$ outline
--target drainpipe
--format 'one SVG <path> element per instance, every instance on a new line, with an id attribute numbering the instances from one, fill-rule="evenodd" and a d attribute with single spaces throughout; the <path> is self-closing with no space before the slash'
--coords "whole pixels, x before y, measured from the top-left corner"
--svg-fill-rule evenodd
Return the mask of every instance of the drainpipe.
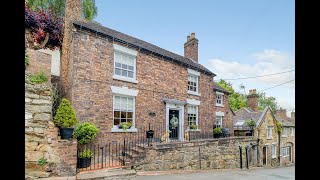
<path id="1" fill-rule="evenodd" d="M 278 156 L 279 162 L 279 166 L 281 166 L 281 158 L 280 154 L 281 148 L 281 141 L 280 143 L 281 139 L 281 135 L 279 131 L 278 134 Z"/>

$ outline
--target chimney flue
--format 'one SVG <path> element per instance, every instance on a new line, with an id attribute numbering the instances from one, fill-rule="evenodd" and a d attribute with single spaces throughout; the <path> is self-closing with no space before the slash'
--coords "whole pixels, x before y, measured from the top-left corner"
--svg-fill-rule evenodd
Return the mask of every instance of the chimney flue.
<path id="1" fill-rule="evenodd" d="M 250 107 L 254 112 L 258 112 L 258 94 L 256 94 L 256 89 L 251 89 L 253 90 L 249 90 L 249 95 L 247 97 L 247 101 L 248 107 Z"/>
<path id="2" fill-rule="evenodd" d="M 194 60 L 196 62 L 198 62 L 198 40 L 199 39 L 195 38 L 195 34 L 193 31 L 190 36 L 189 34 L 187 37 L 187 41 L 184 45 L 184 57 L 187 58 Z"/>

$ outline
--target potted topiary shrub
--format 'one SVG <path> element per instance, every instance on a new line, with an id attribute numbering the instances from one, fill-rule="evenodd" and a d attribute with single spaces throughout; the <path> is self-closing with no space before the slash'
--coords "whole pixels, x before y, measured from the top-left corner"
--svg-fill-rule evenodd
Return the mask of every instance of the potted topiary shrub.
<path id="1" fill-rule="evenodd" d="M 220 138 L 222 131 L 220 127 L 217 127 L 213 129 L 213 132 L 214 138 Z"/>
<path id="2" fill-rule="evenodd" d="M 88 143 L 92 141 L 93 141 L 97 134 L 99 130 L 95 125 L 95 124 L 88 122 L 84 122 L 79 124 L 78 124 L 74 131 L 73 136 L 73 137 L 77 139 L 78 143 L 78 144 L 83 145 Z"/>
<path id="3" fill-rule="evenodd" d="M 120 123 L 118 127 L 120 128 L 118 129 L 123 129 L 125 132 L 128 128 L 129 130 L 133 125 L 133 123 L 131 122 L 124 122 Z"/>
<path id="4" fill-rule="evenodd" d="M 63 98 L 58 108 L 55 116 L 53 121 L 56 126 L 60 129 L 60 133 L 61 139 L 70 139 L 73 133 L 74 128 L 73 127 L 78 121 L 76 117 L 75 113 L 69 101 L 65 98 Z"/>
<path id="5" fill-rule="evenodd" d="M 84 149 L 81 153 L 80 151 L 79 160 L 78 167 L 81 168 L 86 168 L 90 166 L 91 164 L 92 153 L 90 149 Z"/>
<path id="6" fill-rule="evenodd" d="M 193 123 L 190 125 L 190 129 L 194 129 L 193 130 L 197 129 L 197 125 Z"/>

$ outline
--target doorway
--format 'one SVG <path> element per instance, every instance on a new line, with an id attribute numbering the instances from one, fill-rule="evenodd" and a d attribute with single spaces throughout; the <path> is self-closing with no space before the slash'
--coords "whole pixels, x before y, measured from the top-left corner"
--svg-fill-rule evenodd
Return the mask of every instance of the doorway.
<path id="1" fill-rule="evenodd" d="M 179 131 L 180 123 L 179 110 L 175 110 L 169 109 L 169 118 L 168 116 L 169 122 L 169 131 L 171 132 L 169 136 L 170 139 L 173 140 L 178 140 L 179 138 Z"/>
<path id="2" fill-rule="evenodd" d="M 263 165 L 267 165 L 267 148 L 265 145 L 263 148 Z"/>

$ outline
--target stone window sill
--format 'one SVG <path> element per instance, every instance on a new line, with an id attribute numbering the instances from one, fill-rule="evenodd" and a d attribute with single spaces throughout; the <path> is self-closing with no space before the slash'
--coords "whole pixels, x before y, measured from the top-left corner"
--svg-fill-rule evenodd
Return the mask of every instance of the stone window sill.
<path id="1" fill-rule="evenodd" d="M 186 93 L 193 95 L 200 96 L 202 95 L 196 92 L 187 90 L 189 91 Z"/>
<path id="2" fill-rule="evenodd" d="M 216 106 L 220 107 L 224 107 L 224 105 L 220 104 L 216 104 Z"/>
<path id="3" fill-rule="evenodd" d="M 113 127 L 111 130 L 111 132 L 123 132 L 121 133 L 130 132 L 137 132 L 137 129 L 134 127 L 130 127 L 132 128 L 128 129 L 125 131 L 122 129 L 116 128 L 118 127 Z"/>
<path id="4" fill-rule="evenodd" d="M 199 131 L 200 133 L 201 129 L 187 129 L 187 131 L 191 131 L 189 132 L 195 131 L 195 132 Z"/>
<path id="5" fill-rule="evenodd" d="M 134 83 L 138 83 L 138 81 L 136 79 L 130 78 L 125 77 L 117 75 L 113 75 L 113 79 L 124 81 Z"/>

